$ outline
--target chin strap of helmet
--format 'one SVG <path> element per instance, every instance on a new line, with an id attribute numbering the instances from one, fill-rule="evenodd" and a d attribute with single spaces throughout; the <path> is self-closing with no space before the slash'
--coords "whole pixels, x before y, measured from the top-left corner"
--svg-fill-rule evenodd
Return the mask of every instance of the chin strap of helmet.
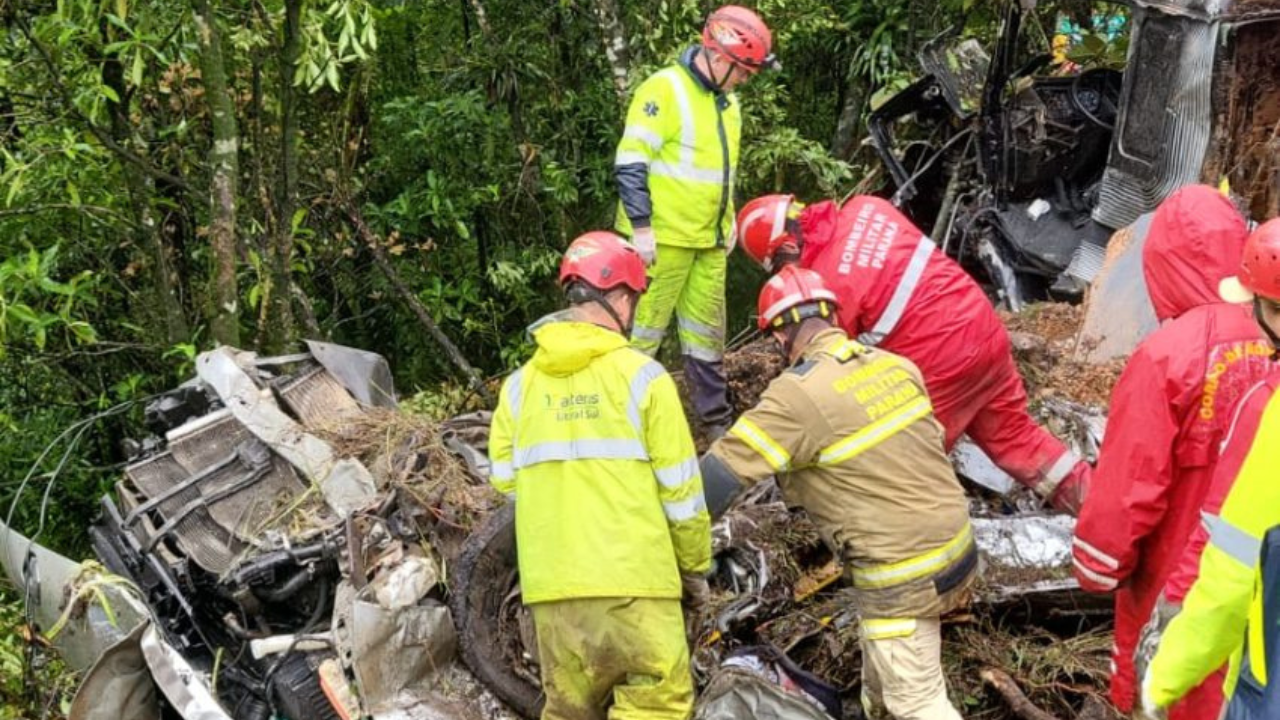
<path id="1" fill-rule="evenodd" d="M 631 316 L 628 321 L 624 323 L 619 315 L 606 298 L 606 294 L 597 288 L 582 282 L 573 282 L 566 289 L 566 296 L 572 305 L 584 304 L 588 302 L 592 302 L 601 308 L 616 324 L 619 332 L 625 337 L 630 338 L 635 320 L 634 301 Z"/>
<path id="2" fill-rule="evenodd" d="M 710 50 L 704 46 L 701 48 L 707 67 L 709 78 L 712 82 L 721 92 L 725 92 L 725 83 L 734 71 L 734 63 L 731 62 L 727 71 L 720 77 L 716 77 L 713 64 Z"/>
<path id="3" fill-rule="evenodd" d="M 1254 316 L 1257 323 L 1268 338 L 1272 346 L 1273 350 L 1271 358 L 1274 361 L 1280 360 L 1280 337 L 1263 318 L 1261 302 L 1259 298 L 1255 296 L 1253 303 Z"/>

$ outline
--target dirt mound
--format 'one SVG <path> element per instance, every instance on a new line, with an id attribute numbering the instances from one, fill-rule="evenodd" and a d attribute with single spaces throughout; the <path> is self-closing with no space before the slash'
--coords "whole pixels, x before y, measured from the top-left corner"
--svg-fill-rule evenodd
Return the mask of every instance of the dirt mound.
<path id="1" fill-rule="evenodd" d="M 1050 398 L 1067 400 L 1084 405 L 1105 406 L 1124 366 L 1123 358 L 1098 364 L 1082 361 L 1087 352 L 1078 337 L 1085 317 L 1082 306 L 1059 303 L 1033 304 L 1018 314 L 1001 313 L 1001 317 L 1009 331 L 1013 352 L 1033 407 Z"/>

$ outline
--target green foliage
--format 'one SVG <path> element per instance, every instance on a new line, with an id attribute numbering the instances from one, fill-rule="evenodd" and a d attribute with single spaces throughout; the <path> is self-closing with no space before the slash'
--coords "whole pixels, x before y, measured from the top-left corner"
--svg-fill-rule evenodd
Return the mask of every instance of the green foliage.
<path id="1" fill-rule="evenodd" d="M 28 720 L 32 718 L 44 718 L 54 720 L 65 717 L 70 708 L 76 675 L 67 671 L 63 664 L 48 651 L 40 650 L 31 655 L 32 663 L 28 663 L 27 634 L 20 596 L 6 585 L 0 584 L 0 720 Z"/>
<path id="2" fill-rule="evenodd" d="M 595 10 L 604 0 L 529 2 L 522 0 L 421 0 L 412 4 L 348 0 L 212 3 L 206 26 L 196 22 L 193 4 L 168 0 L 61 0 L 9 8 L 0 55 L 0 374 L 0 508 L 7 508 L 22 479 L 36 466 L 14 516 L 22 530 L 39 526 L 42 494 L 52 481 L 43 537 L 62 549 L 83 552 L 86 519 L 124 461 L 120 439 L 143 434 L 140 406 L 95 421 L 73 446 L 59 445 L 37 467 L 36 460 L 67 427 L 93 413 L 164 390 L 190 375 L 196 353 L 211 347 L 215 254 L 210 242 L 218 201 L 210 160 L 214 125 L 203 75 L 202 31 L 221 29 L 224 78 L 239 137 L 218 147 L 238 154 L 232 318 L 247 346 L 278 336 L 272 298 L 287 297 L 301 332 L 381 352 L 390 360 L 401 388 L 434 388 L 458 377 L 352 227 L 351 207 L 360 209 L 390 267 L 484 376 L 499 376 L 530 355 L 525 327 L 560 304 L 555 281 L 559 255 L 573 236 L 612 224 L 617 204 L 611 168 L 624 112 Z M 760 75 L 741 89 L 744 135 L 736 200 L 783 189 L 809 199 L 844 196 L 875 160 L 862 149 L 831 155 L 838 123 L 860 129 L 871 95 L 909 82 L 920 45 L 966 14 L 979 33 L 997 16 L 992 1 L 760 0 L 754 4 L 773 27 L 784 70 Z M 697 40 L 709 0 L 617 1 L 633 86 Z M 731 335 L 748 327 L 761 273 L 739 253 L 730 262 Z M 441 413 L 475 402 L 446 385 L 410 403 Z M 288 37 L 290 9 L 298 11 L 297 37 Z"/>

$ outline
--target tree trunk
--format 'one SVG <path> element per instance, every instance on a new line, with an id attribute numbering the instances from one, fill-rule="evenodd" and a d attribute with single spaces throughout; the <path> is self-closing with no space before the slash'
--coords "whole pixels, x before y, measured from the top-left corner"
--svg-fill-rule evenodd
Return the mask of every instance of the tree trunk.
<path id="1" fill-rule="evenodd" d="M 627 44 L 624 28 L 621 21 L 617 0 L 593 0 L 592 8 L 597 20 L 614 86 L 620 101 L 625 104 L 628 96 L 628 80 L 630 68 L 629 48 Z"/>
<path id="2" fill-rule="evenodd" d="M 240 347 L 238 292 L 236 278 L 237 252 L 236 221 L 239 167 L 238 162 L 239 136 L 235 113 L 235 105 L 228 87 L 219 22 L 208 0 L 194 0 L 194 15 L 200 52 L 200 68 L 212 123 L 212 144 L 208 155 L 211 174 L 210 191 L 210 238 L 212 264 L 209 295 L 212 336 L 219 344 Z"/>
<path id="3" fill-rule="evenodd" d="M 298 172 L 297 143 L 298 123 L 296 103 L 297 93 L 293 85 L 293 78 L 301 53 L 301 14 L 304 0 L 285 0 L 284 29 L 280 82 L 281 131 L 280 174 L 276 191 L 276 228 L 270 243 L 269 267 L 263 293 L 259 327 L 259 341 L 264 353 L 284 353 L 295 339 L 291 292 L 291 266 L 293 243 L 293 219 L 297 205 L 297 176 Z"/>
<path id="4" fill-rule="evenodd" d="M 847 80 L 843 101 L 831 147 L 832 155 L 841 160 L 850 160 L 854 151 L 861 126 L 860 122 L 865 102 L 866 88 L 861 78 L 854 76 Z"/>
<path id="5" fill-rule="evenodd" d="M 487 13 L 482 0 L 468 0 L 476 17 L 477 24 L 483 36 L 487 37 L 491 36 L 492 32 L 488 19 Z"/>
<path id="6" fill-rule="evenodd" d="M 122 163 L 121 170 L 137 221 L 134 240 L 150 256 L 154 306 L 149 303 L 145 312 L 158 320 L 163 327 L 165 341 L 171 346 L 189 340 L 190 333 L 181 300 L 180 284 L 181 280 L 173 265 L 170 249 L 165 241 L 152 206 L 152 199 L 155 194 L 154 179 L 140 164 Z M 116 58 L 100 58 L 102 83 L 114 91 L 122 102 L 110 104 L 110 126 L 104 133 L 110 141 L 126 151 L 131 143 L 132 124 L 127 109 L 129 96 L 124 77 L 124 69 Z M 105 22 L 100 29 L 105 42 L 110 39 Z"/>

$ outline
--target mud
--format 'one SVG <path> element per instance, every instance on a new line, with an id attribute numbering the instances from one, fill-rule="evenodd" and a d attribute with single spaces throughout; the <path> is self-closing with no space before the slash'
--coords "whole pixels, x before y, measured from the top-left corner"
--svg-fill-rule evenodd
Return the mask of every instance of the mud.
<path id="1" fill-rule="evenodd" d="M 1083 360 L 1089 349 L 1079 338 L 1085 312 L 1081 306 L 1058 303 L 1033 304 L 1018 314 L 1002 313 L 1001 317 L 1009 330 L 1015 359 L 1027 390 L 1032 409 L 1050 398 L 1068 400 L 1085 405 L 1105 406 L 1124 366 L 1123 357 L 1097 364 Z"/>

